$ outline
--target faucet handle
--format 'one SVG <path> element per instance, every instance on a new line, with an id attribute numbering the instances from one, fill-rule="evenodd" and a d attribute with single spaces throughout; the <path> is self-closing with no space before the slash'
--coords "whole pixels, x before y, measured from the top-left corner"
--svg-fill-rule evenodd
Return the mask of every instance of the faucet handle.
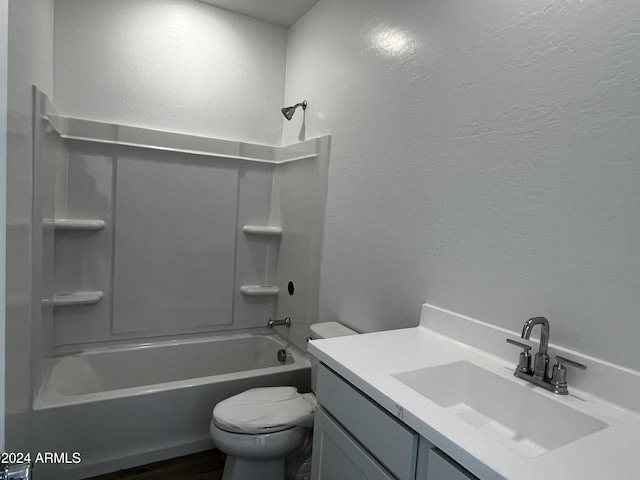
<path id="1" fill-rule="evenodd" d="M 552 376 L 550 383 L 556 387 L 556 393 L 561 394 L 567 394 L 568 392 L 566 378 L 566 369 L 564 364 L 570 365 L 579 369 L 586 370 L 586 365 L 574 361 L 561 356 L 555 356 L 557 363 L 553 367 L 552 372 Z"/>
<path id="2" fill-rule="evenodd" d="M 517 370 L 524 373 L 531 373 L 531 356 L 529 352 L 531 346 L 517 341 L 507 337 L 506 342 L 515 345 L 521 348 L 523 348 L 523 352 L 520 353 L 519 364 L 518 362 Z"/>
<path id="3" fill-rule="evenodd" d="M 531 346 L 521 342 L 508 338 L 507 337 L 506 342 L 517 346 L 523 348 L 525 352 L 528 352 L 531 348 Z"/>
<path id="4" fill-rule="evenodd" d="M 574 361 L 558 355 L 559 356 L 555 356 L 557 363 L 558 366 L 562 367 L 564 363 L 580 369 L 582 370 L 586 370 L 587 366 L 578 362 Z"/>

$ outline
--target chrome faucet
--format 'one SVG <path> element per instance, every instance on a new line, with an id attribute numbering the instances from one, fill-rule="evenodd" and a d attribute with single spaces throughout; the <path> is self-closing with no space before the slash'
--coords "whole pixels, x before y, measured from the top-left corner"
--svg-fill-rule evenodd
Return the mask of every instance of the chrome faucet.
<path id="1" fill-rule="evenodd" d="M 529 319 L 524 325 L 521 336 L 522 339 L 529 340 L 533 327 L 537 325 L 541 325 L 541 330 L 539 350 L 534 357 L 533 368 L 531 368 L 531 356 L 529 352 L 531 346 L 508 338 L 507 342 L 523 348 L 520 357 L 518 365 L 514 371 L 514 375 L 538 386 L 540 386 L 557 394 L 564 395 L 568 394 L 565 364 L 584 370 L 588 367 L 579 363 L 560 356 L 555 357 L 557 362 L 553 367 L 551 376 L 548 372 L 549 358 L 548 352 L 549 332 L 549 323 L 547 319 L 543 317 L 535 317 Z"/>
<path id="2" fill-rule="evenodd" d="M 541 325 L 541 330 L 539 350 L 534 357 L 534 362 L 533 375 L 536 379 L 541 380 L 548 379 L 548 371 L 549 357 L 547 351 L 548 351 L 549 329 L 549 323 L 547 319 L 543 317 L 534 317 L 526 321 L 522 331 L 521 338 L 528 340 L 530 337 L 533 327 L 537 325 Z"/>

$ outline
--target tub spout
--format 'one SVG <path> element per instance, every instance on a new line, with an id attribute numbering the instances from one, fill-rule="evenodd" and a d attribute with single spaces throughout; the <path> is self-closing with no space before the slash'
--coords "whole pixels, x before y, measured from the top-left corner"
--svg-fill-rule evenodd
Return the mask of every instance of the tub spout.
<path id="1" fill-rule="evenodd" d="M 283 319 L 269 319 L 267 327 L 272 328 L 275 326 L 285 326 L 290 327 L 291 325 L 291 321 L 290 317 L 286 317 Z"/>

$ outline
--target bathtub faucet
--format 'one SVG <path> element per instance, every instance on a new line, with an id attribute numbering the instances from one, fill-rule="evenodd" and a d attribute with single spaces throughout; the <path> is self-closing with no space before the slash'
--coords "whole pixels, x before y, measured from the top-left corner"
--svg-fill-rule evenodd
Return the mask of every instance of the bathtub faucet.
<path id="1" fill-rule="evenodd" d="M 285 326 L 290 327 L 291 323 L 291 321 L 290 317 L 286 317 L 283 319 L 279 319 L 273 320 L 275 319 L 269 319 L 268 324 L 268 328 L 272 328 L 275 326 Z"/>

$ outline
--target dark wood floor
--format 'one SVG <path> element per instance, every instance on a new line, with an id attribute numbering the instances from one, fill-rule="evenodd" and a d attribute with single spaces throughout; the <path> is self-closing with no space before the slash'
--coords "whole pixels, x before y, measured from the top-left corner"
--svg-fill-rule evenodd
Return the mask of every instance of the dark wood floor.
<path id="1" fill-rule="evenodd" d="M 176 458 L 158 462 L 91 478 L 85 480 L 221 480 L 225 457 L 219 450 L 210 450 L 207 451 Z"/>

